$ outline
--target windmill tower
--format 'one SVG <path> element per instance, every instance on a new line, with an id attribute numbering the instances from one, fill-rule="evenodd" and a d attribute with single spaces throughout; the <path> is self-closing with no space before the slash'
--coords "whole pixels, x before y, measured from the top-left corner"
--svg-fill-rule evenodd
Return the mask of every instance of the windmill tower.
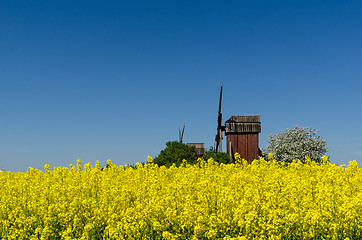
<path id="1" fill-rule="evenodd" d="M 261 132 L 261 128 L 260 115 L 234 115 L 225 122 L 225 131 L 227 138 L 227 151 L 228 155 L 233 157 L 236 152 L 240 154 L 242 159 L 243 158 L 250 162 L 259 158 L 259 133 Z"/>
<path id="2" fill-rule="evenodd" d="M 222 126 L 221 101 L 222 97 L 222 87 L 221 85 L 220 94 L 219 105 L 218 118 L 217 133 L 215 139 L 216 145 L 215 152 L 222 152 L 222 148 L 223 130 L 227 138 L 227 154 L 233 158 L 236 152 L 240 154 L 242 159 L 243 158 L 250 162 L 259 158 L 259 134 L 261 131 L 261 126 L 260 115 L 234 115 L 229 119 L 225 122 L 225 126 Z"/>

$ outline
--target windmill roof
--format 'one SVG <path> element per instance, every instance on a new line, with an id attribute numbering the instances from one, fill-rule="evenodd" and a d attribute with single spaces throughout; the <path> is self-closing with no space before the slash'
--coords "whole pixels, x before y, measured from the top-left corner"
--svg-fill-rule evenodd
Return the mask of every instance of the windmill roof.
<path id="1" fill-rule="evenodd" d="M 232 122 L 249 123 L 260 123 L 260 115 L 233 115 L 231 118 L 226 121 L 227 122 Z"/>
<path id="2" fill-rule="evenodd" d="M 225 130 L 226 134 L 245 133 L 257 133 L 261 132 L 261 128 L 260 115 L 233 115 L 232 117 L 225 122 Z"/>

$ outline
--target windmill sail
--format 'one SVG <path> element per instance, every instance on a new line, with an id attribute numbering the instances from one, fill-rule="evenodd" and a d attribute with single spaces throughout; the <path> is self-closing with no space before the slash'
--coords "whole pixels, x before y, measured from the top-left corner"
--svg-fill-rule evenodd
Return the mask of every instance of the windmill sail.
<path id="1" fill-rule="evenodd" d="M 184 132 L 185 128 L 185 124 L 184 123 L 183 128 L 181 133 L 181 129 L 179 129 L 179 142 L 182 143 Z"/>
<path id="2" fill-rule="evenodd" d="M 222 115 L 221 111 L 222 93 L 223 85 L 222 83 L 220 90 L 219 107 L 218 112 L 217 129 L 217 133 L 215 139 L 216 145 L 215 150 L 216 154 L 218 152 L 222 152 L 222 143 L 223 135 L 222 130 L 223 132 L 224 128 L 222 125 Z"/>

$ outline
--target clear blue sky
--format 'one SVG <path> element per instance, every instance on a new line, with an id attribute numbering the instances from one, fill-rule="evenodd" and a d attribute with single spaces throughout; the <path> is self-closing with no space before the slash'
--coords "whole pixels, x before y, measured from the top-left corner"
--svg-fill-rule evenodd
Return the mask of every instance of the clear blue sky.
<path id="1" fill-rule="evenodd" d="M 259 146 L 266 147 L 268 135 L 298 125 L 320 129 L 319 135 L 327 141 L 332 163 L 343 164 L 355 159 L 362 163 L 362 1 L 134 1 L 14 1 L 0 2 L 0 167 L 13 171 L 26 171 L 29 166 L 40 169 L 47 163 L 52 167 L 75 165 L 77 157 L 84 163 L 100 160 L 102 167 L 108 158 L 118 165 L 145 162 L 147 155 L 154 157 L 164 148 L 166 140 L 178 140 L 178 129 L 186 123 L 184 142 L 204 142 L 207 147 L 214 145 L 220 83 L 224 83 L 223 113 L 224 121 L 233 115 L 260 114 L 262 123 Z"/>

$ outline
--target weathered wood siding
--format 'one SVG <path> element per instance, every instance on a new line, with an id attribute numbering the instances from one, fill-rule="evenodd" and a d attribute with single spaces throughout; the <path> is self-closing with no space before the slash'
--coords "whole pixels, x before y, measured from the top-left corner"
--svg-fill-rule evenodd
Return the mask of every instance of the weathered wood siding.
<path id="1" fill-rule="evenodd" d="M 237 151 L 241 156 L 241 158 L 243 158 L 250 162 L 254 160 L 259 158 L 259 134 L 257 133 L 240 133 L 236 134 L 228 134 L 227 137 L 227 151 L 228 155 L 234 157 L 234 155 Z"/>
<path id="2" fill-rule="evenodd" d="M 250 162 L 254 160 L 259 158 L 259 133 L 261 132 L 261 128 L 260 115 L 235 115 L 228 119 L 225 123 L 225 130 L 227 138 L 227 151 L 228 155 L 233 157 L 236 152 L 240 154 L 242 158 L 243 158 Z"/>

